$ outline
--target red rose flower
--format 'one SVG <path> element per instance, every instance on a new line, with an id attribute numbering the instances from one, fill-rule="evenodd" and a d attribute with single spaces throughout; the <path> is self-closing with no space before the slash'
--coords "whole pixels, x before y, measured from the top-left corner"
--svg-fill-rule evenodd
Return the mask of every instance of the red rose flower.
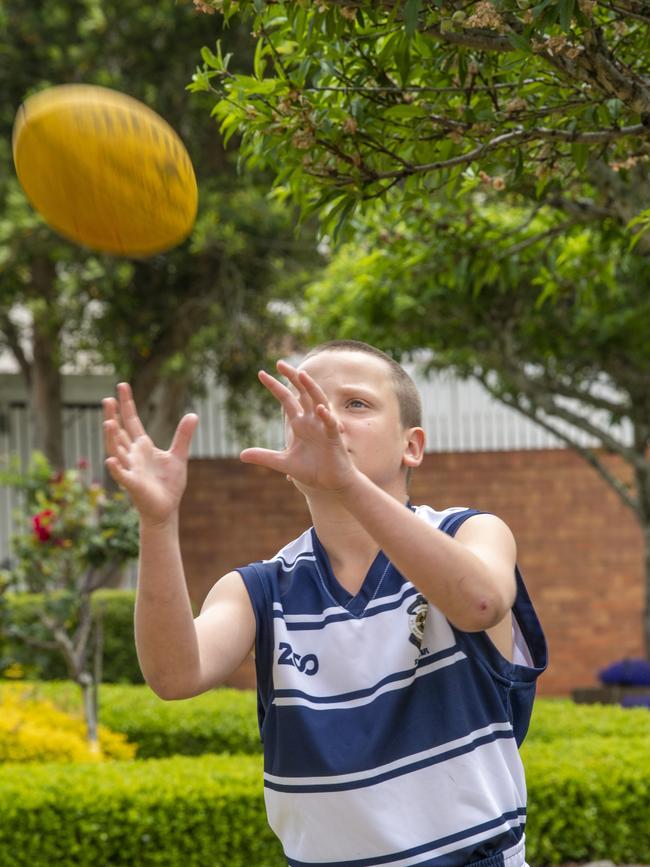
<path id="1" fill-rule="evenodd" d="M 45 542 L 50 540 L 52 535 L 49 528 L 55 513 L 51 509 L 46 509 L 33 516 L 32 521 L 33 531 L 41 542 Z"/>

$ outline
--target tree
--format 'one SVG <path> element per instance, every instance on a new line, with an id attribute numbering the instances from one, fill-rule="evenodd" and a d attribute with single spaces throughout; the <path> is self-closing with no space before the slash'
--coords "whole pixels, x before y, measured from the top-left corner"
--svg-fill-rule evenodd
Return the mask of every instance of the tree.
<path id="1" fill-rule="evenodd" d="M 203 100 L 185 91 L 205 32 L 204 18 L 177 4 L 164 9 L 130 0 L 75 0 L 71 3 L 49 0 L 31 6 L 10 0 L 0 8 L 0 50 L 5 58 L 0 116 L 2 169 L 0 178 L 0 344 L 11 351 L 25 379 L 36 430 L 36 442 L 55 467 L 63 468 L 61 370 L 65 364 L 77 365 L 81 349 L 91 365 L 111 366 L 119 378 L 131 378 L 137 395 L 142 398 L 144 417 L 158 439 L 164 441 L 209 369 L 233 390 L 241 388 L 241 370 L 247 369 L 249 383 L 255 383 L 251 371 L 266 361 L 270 345 L 286 332 L 282 315 L 269 302 L 285 293 L 277 276 L 296 270 L 295 259 L 309 260 L 311 247 L 294 242 L 291 212 L 279 204 L 269 204 L 252 174 L 237 180 L 232 158 L 220 147 Z M 94 82 L 126 91 L 164 114 L 188 145 L 199 177 L 201 205 L 196 229 L 189 240 L 171 253 L 144 260 L 119 260 L 94 254 L 58 238 L 29 206 L 13 173 L 10 152 L 11 127 L 18 105 L 32 90 L 69 81 Z M 248 35 L 244 29 L 232 28 L 223 38 L 240 45 L 246 64 Z"/>
<path id="2" fill-rule="evenodd" d="M 24 512 L 21 516 L 28 525 L 12 539 L 16 563 L 10 572 L 0 572 L 0 587 L 14 591 L 38 593 L 41 598 L 37 621 L 22 627 L 10 622 L 0 622 L 4 635 L 36 648 L 60 653 L 64 659 L 69 676 L 81 689 L 89 743 L 98 750 L 98 686 L 101 681 L 102 619 L 93 613 L 92 598 L 96 591 L 109 585 L 126 564 L 138 555 L 138 517 L 134 509 L 128 507 L 123 493 L 108 495 L 99 484 L 87 482 L 83 467 L 55 474 L 43 455 L 35 453 L 28 471 L 17 468 L 2 473 L 1 481 L 21 491 L 24 497 Z"/>
<path id="3" fill-rule="evenodd" d="M 253 76 L 230 71 L 230 55 L 204 53 L 205 64 L 195 77 L 195 89 L 211 90 L 218 96 L 214 110 L 226 139 L 236 131 L 242 135 L 241 152 L 245 162 L 274 166 L 277 186 L 296 197 L 306 211 L 318 209 L 331 230 L 357 207 L 372 203 L 397 186 L 405 206 L 435 194 L 454 197 L 468 167 L 494 178 L 497 188 L 520 194 L 526 201 L 549 204 L 571 223 L 609 218 L 626 223 L 648 204 L 646 171 L 650 137 L 650 83 L 647 78 L 649 10 L 645 2 L 622 0 L 613 4 L 586 0 L 449 0 L 364 3 L 353 0 L 324 0 L 318 3 L 214 0 L 199 6 L 220 8 L 226 18 L 252 16 L 257 43 Z"/>
<path id="4" fill-rule="evenodd" d="M 325 233 L 344 241 L 321 279 L 310 290 L 305 313 L 315 336 L 347 335 L 369 339 L 396 355 L 426 349 L 429 367 L 453 367 L 460 375 L 477 377 L 493 395 L 537 421 L 578 451 L 606 480 L 635 515 L 644 533 L 647 594 L 644 635 L 650 656 L 650 412 L 647 386 L 650 361 L 648 281 L 650 262 L 648 159 L 650 155 L 649 5 L 635 0 L 606 3 L 593 0 L 503 0 L 297 3 L 218 3 L 226 17 L 252 15 L 257 41 L 254 75 L 236 74 L 221 51 L 206 56 L 194 86 L 214 92 L 223 135 L 240 134 L 243 161 L 274 164 L 278 193 L 295 198 L 305 214 L 318 210 Z M 619 455 L 623 469 L 608 457 Z"/>

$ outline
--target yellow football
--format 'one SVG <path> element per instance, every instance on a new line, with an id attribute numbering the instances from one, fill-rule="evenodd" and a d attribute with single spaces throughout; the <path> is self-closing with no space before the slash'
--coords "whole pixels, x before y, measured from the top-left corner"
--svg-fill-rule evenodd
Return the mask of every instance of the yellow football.
<path id="1" fill-rule="evenodd" d="M 189 155 L 179 136 L 163 118 L 139 101 L 119 92 L 99 86 L 74 84 L 53 87 L 29 97 L 18 110 L 13 129 L 13 154 L 17 175 L 29 200 L 50 226 L 63 236 L 92 249 L 117 255 L 140 257 L 164 251 L 180 243 L 190 232 L 195 220 L 198 201 L 197 183 Z"/>

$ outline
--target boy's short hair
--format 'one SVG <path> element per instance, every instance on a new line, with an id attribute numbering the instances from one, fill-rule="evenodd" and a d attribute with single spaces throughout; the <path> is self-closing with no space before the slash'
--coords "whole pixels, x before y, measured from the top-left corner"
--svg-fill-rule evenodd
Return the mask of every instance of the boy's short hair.
<path id="1" fill-rule="evenodd" d="M 388 366 L 390 370 L 400 411 L 400 418 L 403 428 L 422 427 L 422 402 L 416 385 L 402 366 L 386 353 L 369 344 L 354 340 L 331 340 L 318 345 L 312 349 L 304 356 L 303 361 L 309 358 L 327 351 L 350 351 L 367 353 L 383 360 Z"/>

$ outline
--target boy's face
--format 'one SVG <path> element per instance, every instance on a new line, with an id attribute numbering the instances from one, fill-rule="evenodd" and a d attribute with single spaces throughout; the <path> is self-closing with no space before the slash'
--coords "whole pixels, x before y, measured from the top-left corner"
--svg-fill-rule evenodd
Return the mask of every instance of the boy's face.
<path id="1" fill-rule="evenodd" d="M 337 417 L 342 427 L 341 436 L 354 464 L 376 484 L 386 490 L 405 489 L 405 467 L 418 465 L 421 460 L 423 442 L 420 428 L 405 429 L 402 425 L 398 400 L 389 366 L 381 358 L 365 353 L 346 350 L 324 351 L 303 361 L 299 369 L 306 371 L 324 391 L 329 401 L 331 410 Z M 420 432 L 413 437 L 413 431 Z"/>

